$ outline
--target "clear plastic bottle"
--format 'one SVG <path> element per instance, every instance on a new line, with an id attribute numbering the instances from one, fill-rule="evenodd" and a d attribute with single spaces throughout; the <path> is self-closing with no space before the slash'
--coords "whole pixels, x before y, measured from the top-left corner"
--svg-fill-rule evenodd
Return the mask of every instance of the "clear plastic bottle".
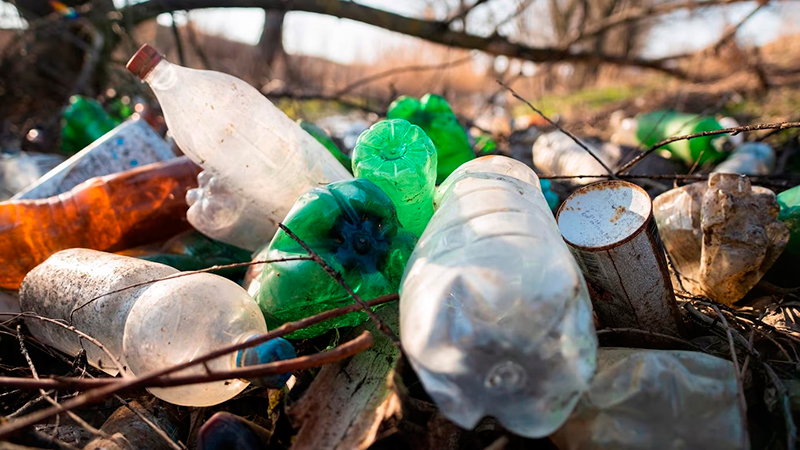
<path id="1" fill-rule="evenodd" d="M 421 128 L 402 119 L 390 119 L 377 123 L 360 135 L 353 153 L 353 167 L 356 177 L 372 181 L 386 193 L 395 205 L 400 224 L 417 237 L 421 235 L 433 214 L 433 193 L 435 188 L 437 160 L 435 145 Z"/>
<path id="2" fill-rule="evenodd" d="M 551 438 L 561 450 L 601 450 L 624 449 L 633 450 L 716 449 L 745 450 L 749 447 L 746 432 L 741 426 L 741 414 L 737 399 L 738 391 L 733 364 L 727 360 L 699 352 L 631 349 L 627 348 L 600 348 L 598 354 L 598 372 L 591 384 L 591 388 L 583 397 L 566 423 Z"/>
<path id="3" fill-rule="evenodd" d="M 539 136 L 533 145 L 532 154 L 534 166 L 546 175 L 568 176 L 581 175 L 602 175 L 607 174 L 607 170 L 593 157 L 568 136 L 559 131 L 552 131 Z M 612 168 L 616 166 L 621 157 L 621 151 L 619 146 L 608 143 L 598 145 L 587 144 L 598 157 L 608 166 Z M 588 177 L 563 180 L 574 185 L 585 185 L 601 179 Z"/>
<path id="4" fill-rule="evenodd" d="M 775 166 L 775 153 L 771 146 L 767 144 L 758 142 L 749 142 L 737 147 L 726 160 L 714 168 L 712 172 L 721 173 L 735 173 L 756 176 L 769 174 Z"/>
<path id="5" fill-rule="evenodd" d="M 437 210 L 408 262 L 400 290 L 400 334 L 405 352 L 429 395 L 448 418 L 464 428 L 473 428 L 484 415 L 495 416 L 508 430 L 526 437 L 544 437 L 557 429 L 567 418 L 595 372 L 597 346 L 591 304 L 582 274 L 560 235 L 556 222 L 543 196 L 535 173 L 522 163 L 500 156 L 488 156 L 463 164 L 438 188 Z"/>
<path id="6" fill-rule="evenodd" d="M 177 270 L 168 266 L 138 259 L 85 249 L 70 249 L 56 253 L 29 273 L 20 288 L 20 305 L 22 310 L 70 324 L 101 342 L 133 374 L 140 375 L 188 361 L 222 347 L 244 341 L 267 331 L 264 318 L 255 302 L 240 286 L 224 278 L 209 273 L 198 273 L 159 281 L 126 290 L 122 288 L 178 274 Z M 209 406 L 223 402 L 235 396 L 248 385 L 247 381 L 236 379 L 176 387 L 149 389 L 155 396 L 174 404 L 190 406 Z M 32 335 L 43 343 L 74 356 L 85 348 L 88 362 L 112 375 L 119 373 L 106 354 L 93 344 L 83 341 L 70 331 L 52 324 L 29 318 L 25 322 Z M 225 371 L 237 367 L 237 360 L 249 365 L 260 362 L 259 349 L 267 343 L 208 361 L 206 365 L 212 371 Z M 207 373 L 203 365 L 196 365 L 177 373 L 183 375 Z"/>
<path id="7" fill-rule="evenodd" d="M 246 82 L 223 73 L 190 69 L 169 63 L 153 48 L 146 44 L 129 60 L 128 69 L 149 84 L 159 101 L 167 124 L 177 144 L 187 156 L 205 169 L 206 186 L 218 185 L 217 193 L 203 187 L 186 195 L 190 205 L 188 219 L 191 224 L 209 237 L 252 251 L 269 242 L 281 221 L 301 195 L 312 188 L 352 177 L 327 149 Z"/>

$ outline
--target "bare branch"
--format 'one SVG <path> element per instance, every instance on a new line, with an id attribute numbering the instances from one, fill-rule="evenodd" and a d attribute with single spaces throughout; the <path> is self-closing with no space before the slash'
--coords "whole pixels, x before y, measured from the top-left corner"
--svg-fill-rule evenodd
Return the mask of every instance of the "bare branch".
<path id="1" fill-rule="evenodd" d="M 482 4 L 487 2 L 489 0 L 476 0 L 473 4 L 463 8 L 458 11 L 452 16 L 445 21 L 449 25 L 458 20 L 462 20 L 466 19 L 466 16 L 470 14 L 474 9 Z"/>

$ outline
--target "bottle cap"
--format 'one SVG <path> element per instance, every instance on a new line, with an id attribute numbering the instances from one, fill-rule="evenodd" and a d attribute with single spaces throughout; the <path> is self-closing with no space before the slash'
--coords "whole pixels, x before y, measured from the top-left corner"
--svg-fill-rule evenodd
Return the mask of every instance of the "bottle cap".
<path id="1" fill-rule="evenodd" d="M 140 48 L 131 58 L 127 64 L 126 67 L 129 71 L 143 80 L 162 59 L 163 61 L 163 56 L 155 48 L 148 44 L 143 44 Z"/>

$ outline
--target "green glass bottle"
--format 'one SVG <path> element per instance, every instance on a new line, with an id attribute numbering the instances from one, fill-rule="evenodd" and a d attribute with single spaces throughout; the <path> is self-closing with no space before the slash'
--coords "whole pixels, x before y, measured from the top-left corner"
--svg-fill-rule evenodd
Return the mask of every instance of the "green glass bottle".
<path id="1" fill-rule="evenodd" d="M 785 248 L 785 252 L 794 256 L 800 257 L 800 186 L 796 186 L 777 195 L 777 200 L 780 206 L 780 210 L 778 218 L 786 224 L 790 231 L 790 238 L 789 242 Z"/>
<path id="2" fill-rule="evenodd" d="M 325 130 L 314 123 L 300 119 L 298 122 L 300 126 L 326 148 L 346 169 L 352 173 L 352 163 L 350 157 L 339 149 L 339 148 L 325 131 Z"/>
<path id="3" fill-rule="evenodd" d="M 70 104 L 62 113 L 62 150 L 71 154 L 78 152 L 110 131 L 120 123 L 114 120 L 107 114 L 96 100 L 76 95 L 69 98 Z"/>
<path id="4" fill-rule="evenodd" d="M 418 237 L 421 235 L 434 212 L 433 195 L 435 187 L 437 162 L 435 145 L 421 128 L 401 119 L 391 119 L 378 122 L 359 136 L 353 152 L 353 172 L 356 177 L 371 181 L 383 190 L 394 203 L 400 225 Z"/>
<path id="5" fill-rule="evenodd" d="M 394 206 L 386 194 L 372 182 L 360 178 L 331 183 L 325 187 L 313 189 L 300 197 L 283 221 L 284 225 L 301 239 L 335 270 L 341 274 L 348 285 L 365 300 L 397 292 L 406 263 L 416 242 L 414 235 L 399 226 Z M 348 293 L 314 261 L 304 260 L 267 264 L 263 269 L 260 286 L 254 297 L 264 314 L 269 329 L 331 309 L 354 303 Z M 368 318 L 362 311 L 329 320 L 291 334 L 292 339 L 308 338 L 320 335 L 333 328 L 358 325 Z M 306 251 L 283 230 L 279 230 L 270 243 L 266 258 L 271 259 L 307 256 Z"/>
<path id="6" fill-rule="evenodd" d="M 401 96 L 391 104 L 387 113 L 387 119 L 404 119 L 422 128 L 435 145 L 438 159 L 437 170 L 437 184 L 442 182 L 451 173 L 462 164 L 475 158 L 475 154 L 470 146 L 466 132 L 458 122 L 455 115 L 446 100 L 440 96 L 433 94 L 427 94 L 419 100 L 408 96 Z"/>
<path id="7" fill-rule="evenodd" d="M 637 116 L 636 136 L 642 145 L 651 146 L 662 140 L 672 137 L 708 131 L 718 130 L 723 128 L 713 117 L 703 116 L 672 111 L 657 111 Z M 678 158 L 684 161 L 687 165 L 691 166 L 697 163 L 701 166 L 709 162 L 713 163 L 722 160 L 727 153 L 723 144 L 728 140 L 722 135 L 700 137 L 689 140 L 682 140 L 673 142 L 662 147 Z"/>

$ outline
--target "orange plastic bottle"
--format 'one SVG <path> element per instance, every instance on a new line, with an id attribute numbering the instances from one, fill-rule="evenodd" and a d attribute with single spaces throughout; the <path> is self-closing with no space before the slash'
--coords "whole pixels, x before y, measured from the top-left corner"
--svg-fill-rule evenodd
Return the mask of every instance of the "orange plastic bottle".
<path id="1" fill-rule="evenodd" d="M 58 250 L 77 247 L 108 251 L 117 251 L 167 238 L 189 227 L 185 218 L 188 207 L 184 199 L 186 191 L 197 186 L 196 177 L 200 168 L 185 157 L 180 157 L 111 175 L 89 179 L 66 193 L 44 199 L 0 202 L 0 263 L 4 269 L 0 271 L 0 288 L 18 289 L 26 273 Z"/>

